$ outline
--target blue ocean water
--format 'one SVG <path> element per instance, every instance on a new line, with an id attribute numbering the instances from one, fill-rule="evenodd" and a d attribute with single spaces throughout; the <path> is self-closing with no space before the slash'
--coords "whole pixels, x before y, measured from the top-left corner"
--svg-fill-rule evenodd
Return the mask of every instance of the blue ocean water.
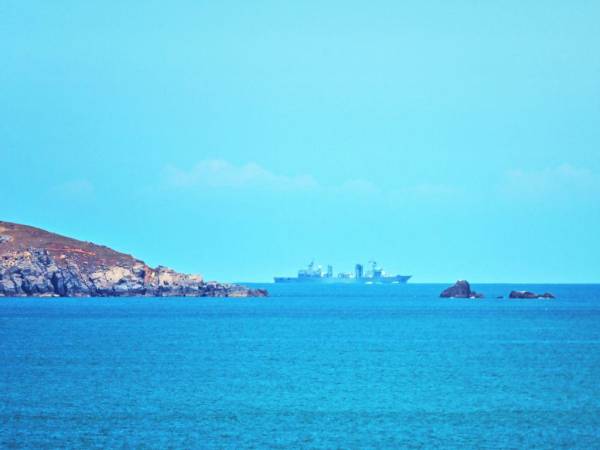
<path id="1" fill-rule="evenodd" d="M 438 299 L 442 285 L 410 285 L 400 286 L 268 286 L 272 296 L 265 299 L 0 299 L 0 448 L 166 448 L 600 448 L 600 285 L 526 286 L 532 290 L 554 292 L 557 300 L 513 300 L 492 298 L 518 286 L 498 285 L 473 286 L 488 296 L 485 300 Z"/>

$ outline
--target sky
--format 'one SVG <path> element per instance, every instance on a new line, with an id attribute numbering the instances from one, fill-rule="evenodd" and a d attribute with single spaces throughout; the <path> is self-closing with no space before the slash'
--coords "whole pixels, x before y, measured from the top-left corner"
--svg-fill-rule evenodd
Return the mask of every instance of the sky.
<path id="1" fill-rule="evenodd" d="M 337 271 L 351 271 L 356 262 L 375 260 L 388 272 L 413 275 L 413 282 L 447 282 L 465 278 L 473 282 L 600 282 L 600 2 L 596 1 L 323 1 L 189 1 L 101 2 L 4 0 L 0 5 L 0 193 L 0 220 L 22 223 L 109 246 L 147 261 L 223 281 L 268 281 L 275 275 L 292 275 L 312 259 Z"/>

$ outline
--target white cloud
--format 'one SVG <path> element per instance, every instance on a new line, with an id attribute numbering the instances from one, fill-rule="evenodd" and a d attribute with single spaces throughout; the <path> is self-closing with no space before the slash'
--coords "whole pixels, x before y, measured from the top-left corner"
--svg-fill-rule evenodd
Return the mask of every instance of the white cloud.
<path id="1" fill-rule="evenodd" d="M 374 195 L 380 193 L 380 189 L 375 185 L 368 180 L 360 179 L 354 179 L 346 181 L 339 186 L 333 188 L 334 192 L 339 192 L 346 193 L 354 195 Z"/>
<path id="2" fill-rule="evenodd" d="M 76 198 L 86 198 L 94 194 L 95 189 L 93 183 L 86 179 L 73 179 L 75 180 L 70 180 L 55 186 L 53 188 L 55 192 L 65 197 Z"/>
<path id="3" fill-rule="evenodd" d="M 406 187 L 400 190 L 399 194 L 404 197 L 409 197 L 415 199 L 441 199 L 443 200 L 452 198 L 462 194 L 462 190 L 454 186 L 444 184 L 426 183 L 421 183 L 415 185 Z"/>
<path id="4" fill-rule="evenodd" d="M 203 187 L 224 188 L 246 188 L 250 187 L 265 188 L 276 190 L 304 190 L 317 188 L 318 184 L 314 178 L 309 175 L 289 176 L 276 174 L 253 162 L 241 165 L 236 165 L 224 160 L 204 160 L 187 170 L 172 166 L 167 167 L 165 171 L 167 183 L 172 187 L 183 188 Z"/>
<path id="5" fill-rule="evenodd" d="M 553 196 L 573 194 L 582 194 L 594 191 L 598 188 L 598 180 L 592 172 L 588 169 L 578 168 L 568 164 L 563 164 L 558 166 L 546 168 L 539 170 L 530 170 L 516 169 L 508 171 L 505 175 L 504 181 L 501 187 L 501 191 L 509 196 L 534 197 Z"/>
<path id="6" fill-rule="evenodd" d="M 401 201 L 406 200 L 428 201 L 447 200 L 463 194 L 462 190 L 454 186 L 424 182 L 386 191 L 382 190 L 379 186 L 366 179 L 356 178 L 335 184 L 320 184 L 312 175 L 300 175 L 292 176 L 277 174 L 253 162 L 237 165 L 225 160 L 212 159 L 200 161 L 189 169 L 185 169 L 175 166 L 167 166 L 164 172 L 166 185 L 170 187 L 185 190 L 192 190 L 204 188 L 224 188 L 238 190 L 256 188 L 274 191 L 295 191 L 308 192 L 335 198 L 335 196 L 368 197 L 375 197 L 385 200 Z"/>

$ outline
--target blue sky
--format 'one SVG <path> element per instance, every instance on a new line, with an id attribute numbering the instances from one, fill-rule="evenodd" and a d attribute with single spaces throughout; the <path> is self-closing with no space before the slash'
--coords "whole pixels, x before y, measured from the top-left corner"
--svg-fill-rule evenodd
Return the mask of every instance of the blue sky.
<path id="1" fill-rule="evenodd" d="M 0 217 L 105 244 L 148 261 L 222 280 L 267 280 L 274 275 L 289 275 L 312 258 L 347 271 L 358 261 L 378 260 L 388 271 L 414 274 L 414 282 L 451 281 L 463 277 L 475 282 L 600 282 L 600 51 L 600 2 L 351 1 L 159 2 L 4 1 L 0 7 L 0 154 L 2 163 Z"/>

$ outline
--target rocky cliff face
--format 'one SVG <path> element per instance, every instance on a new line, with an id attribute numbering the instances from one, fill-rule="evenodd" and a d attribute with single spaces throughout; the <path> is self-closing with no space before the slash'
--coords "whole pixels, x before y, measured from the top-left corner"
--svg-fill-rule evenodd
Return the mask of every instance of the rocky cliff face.
<path id="1" fill-rule="evenodd" d="M 131 256 L 88 242 L 79 241 L 31 227 L 0 221 L 0 296 L 198 296 L 233 297 L 266 296 L 267 292 L 261 289 L 249 289 L 243 286 L 204 281 L 201 276 L 178 273 L 171 269 L 161 266 L 152 268 Z"/>

